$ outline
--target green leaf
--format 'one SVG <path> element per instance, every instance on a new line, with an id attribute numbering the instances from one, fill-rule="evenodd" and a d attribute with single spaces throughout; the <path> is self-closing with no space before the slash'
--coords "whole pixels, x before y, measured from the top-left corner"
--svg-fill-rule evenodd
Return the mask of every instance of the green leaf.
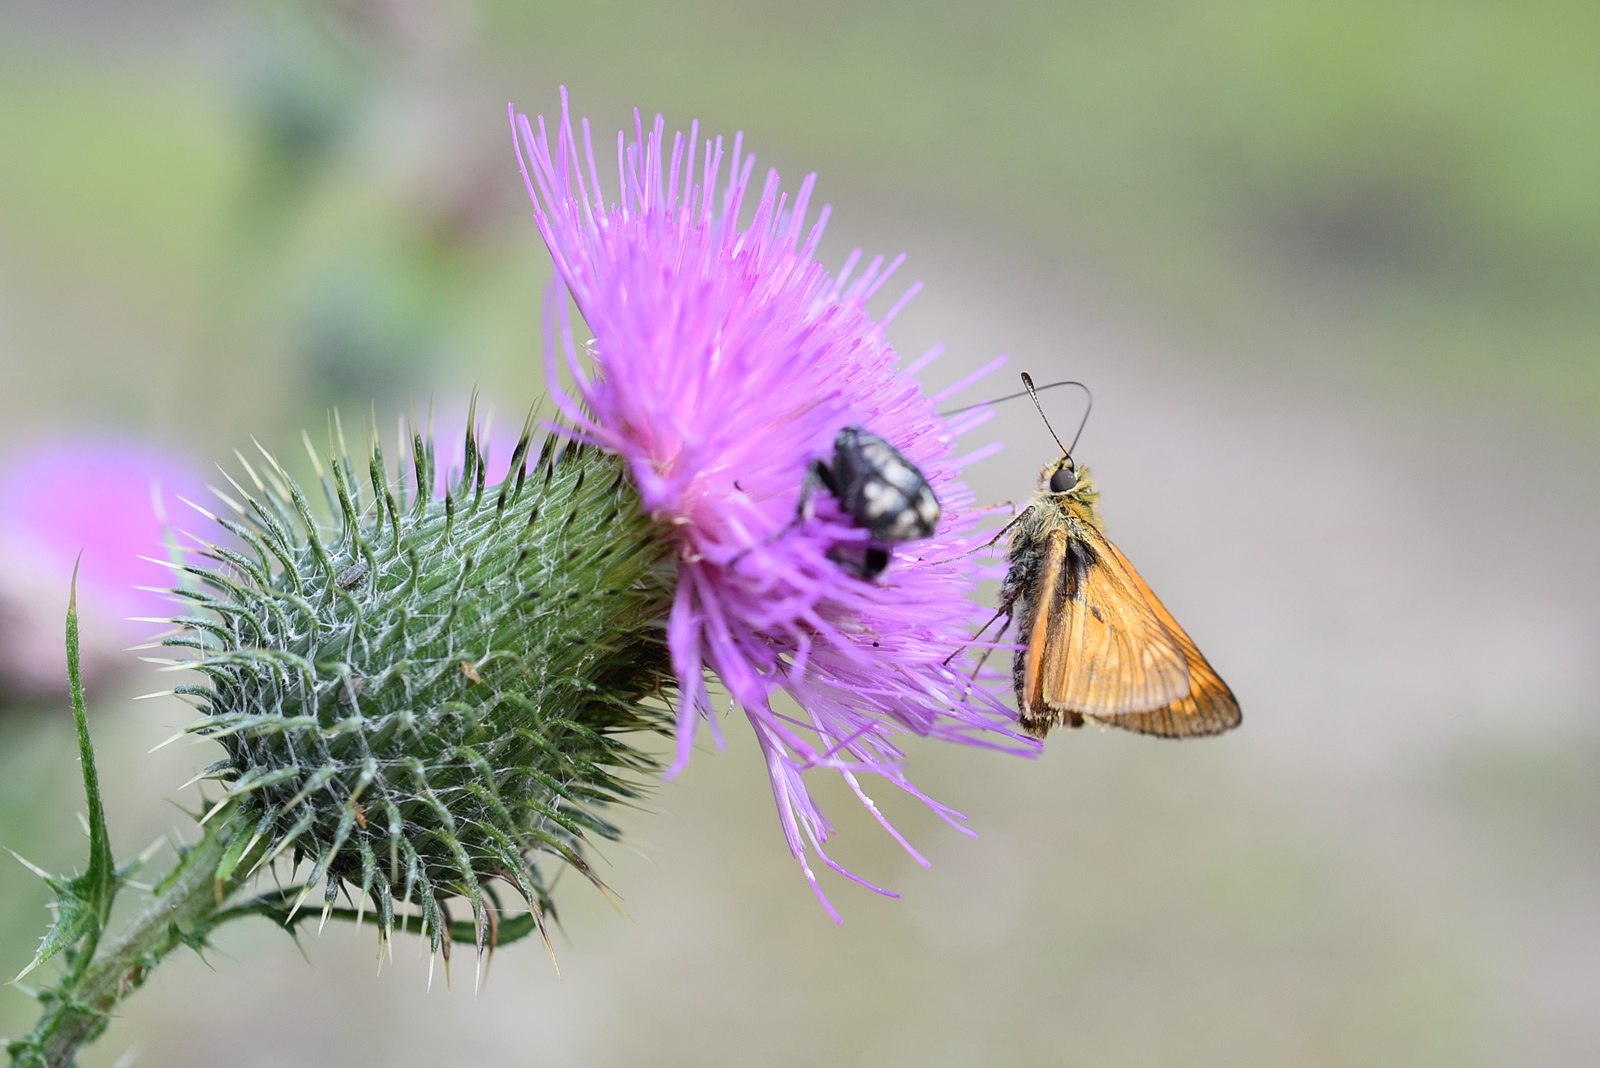
<path id="1" fill-rule="evenodd" d="M 96 927 L 95 913 L 82 891 L 83 876 L 72 879 L 50 874 L 14 852 L 16 859 L 44 881 L 56 895 L 56 919 L 43 938 L 34 958 L 12 981 L 20 981 L 39 965 L 47 961 L 64 949 L 70 948 Z"/>
<path id="2" fill-rule="evenodd" d="M 301 924 L 325 915 L 328 919 L 357 923 L 364 919 L 359 910 L 340 906 L 321 910 L 292 911 L 293 902 L 299 895 L 298 889 L 263 894 L 219 914 L 214 925 L 244 915 L 264 916 L 293 934 Z M 502 947 L 521 940 L 538 931 L 538 916 L 529 910 L 499 921 L 493 930 L 489 949 Z M 476 947 L 479 941 L 478 928 L 474 920 L 456 920 L 442 926 L 442 934 L 452 942 Z"/>
<path id="3" fill-rule="evenodd" d="M 246 827 L 233 828 L 232 837 L 217 868 L 215 879 L 220 900 L 224 886 L 248 851 L 260 839 L 261 835 L 248 833 Z M 208 829 L 206 833 L 216 833 Z"/>
<path id="4" fill-rule="evenodd" d="M 69 681 L 87 803 L 90 834 L 90 857 L 87 871 L 80 878 L 86 885 L 98 925 L 103 926 L 108 918 L 118 887 L 116 867 L 105 818 L 103 802 L 100 791 L 93 747 L 88 728 L 81 672 L 79 626 L 76 604 L 77 565 L 75 564 L 67 617 L 66 638 Z"/>
<path id="5" fill-rule="evenodd" d="M 87 939 L 91 951 L 107 921 L 120 883 L 109 839 L 91 737 L 88 730 L 82 682 L 79 625 L 76 603 L 77 567 L 75 563 L 66 622 L 66 650 L 70 690 L 88 810 L 90 854 L 86 872 L 72 879 L 52 875 L 17 857 L 44 880 L 57 895 L 57 916 L 30 964 L 16 977 L 20 979 L 61 951 Z"/>

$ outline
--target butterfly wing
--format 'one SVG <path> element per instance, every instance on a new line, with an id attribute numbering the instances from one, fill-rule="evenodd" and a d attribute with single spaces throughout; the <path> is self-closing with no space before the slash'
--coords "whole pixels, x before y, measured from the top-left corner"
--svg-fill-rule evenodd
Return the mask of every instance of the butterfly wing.
<path id="1" fill-rule="evenodd" d="M 1101 724 L 1164 737 L 1192 737 L 1219 734 L 1239 725 L 1242 715 L 1236 699 L 1229 688 L 1212 668 L 1189 637 L 1123 554 L 1107 540 L 1100 538 L 1101 544 L 1111 557 L 1107 564 L 1120 571 L 1139 593 L 1184 657 L 1189 681 L 1187 693 L 1158 707 L 1116 714 L 1085 712 L 1088 717 Z"/>
<path id="2" fill-rule="evenodd" d="M 1163 708 L 1183 699 L 1191 691 L 1186 656 L 1105 538 L 1088 525 L 1070 533 L 1065 525 L 1048 530 L 1030 626 L 1023 703 L 1032 709 L 1097 717 L 1118 716 Z"/>

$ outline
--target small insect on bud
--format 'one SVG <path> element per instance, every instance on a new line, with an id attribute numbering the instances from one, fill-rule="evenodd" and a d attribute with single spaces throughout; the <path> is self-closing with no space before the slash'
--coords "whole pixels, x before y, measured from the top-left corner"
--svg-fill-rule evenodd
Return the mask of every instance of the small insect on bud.
<path id="1" fill-rule="evenodd" d="M 366 560 L 360 560 L 343 570 L 335 579 L 335 585 L 342 590 L 350 590 L 359 585 L 368 573 L 369 568 Z"/>
<path id="2" fill-rule="evenodd" d="M 367 679 L 360 675 L 350 675 L 344 682 L 339 691 L 338 699 L 341 705 L 347 707 L 354 705 L 357 699 L 365 692 L 367 685 Z"/>
<path id="3" fill-rule="evenodd" d="M 864 546 L 836 547 L 829 556 L 861 579 L 874 580 L 890 564 L 892 545 L 933 536 L 941 515 L 941 507 L 922 471 L 885 439 L 859 426 L 847 426 L 835 438 L 833 465 L 818 458 L 809 465 L 797 507 L 796 524 L 811 518 L 811 496 L 819 484 L 831 492 L 855 525 L 867 531 L 870 541 Z"/>

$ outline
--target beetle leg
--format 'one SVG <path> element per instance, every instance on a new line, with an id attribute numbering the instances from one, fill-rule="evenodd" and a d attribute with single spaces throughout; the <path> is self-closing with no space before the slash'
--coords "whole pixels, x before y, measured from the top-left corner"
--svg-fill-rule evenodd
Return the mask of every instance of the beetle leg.
<path id="1" fill-rule="evenodd" d="M 794 518 L 788 523 L 761 542 L 761 546 L 770 545 L 813 517 L 811 499 L 819 485 L 837 495 L 832 471 L 821 459 L 809 463 L 801 488 Z M 742 551 L 729 561 L 728 567 L 735 567 L 755 546 Z"/>
<path id="2" fill-rule="evenodd" d="M 797 503 L 796 516 L 789 526 L 778 532 L 782 534 L 794 526 L 811 519 L 813 515 L 811 499 L 818 486 L 822 486 L 837 497 L 838 491 L 832 471 L 822 459 L 815 459 L 808 465 Z"/>

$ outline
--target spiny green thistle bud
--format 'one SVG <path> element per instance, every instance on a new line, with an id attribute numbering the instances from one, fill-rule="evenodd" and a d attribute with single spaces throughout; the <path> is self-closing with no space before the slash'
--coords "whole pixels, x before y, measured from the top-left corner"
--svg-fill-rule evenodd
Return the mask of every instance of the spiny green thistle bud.
<path id="1" fill-rule="evenodd" d="M 618 737 L 626 732 L 671 729 L 663 694 L 671 674 L 664 632 L 672 570 L 617 456 L 549 435 L 528 464 L 532 433 L 524 430 L 503 485 L 486 486 L 486 456 L 469 428 L 461 476 L 436 498 L 432 443 L 413 431 L 411 478 L 392 481 L 376 445 L 366 457 L 366 492 L 342 443 L 319 474 L 334 521 L 318 521 L 300 488 L 271 457 L 225 500 L 237 518 L 219 520 L 238 542 L 208 546 L 185 595 L 202 614 L 181 619 L 186 631 L 165 644 L 193 648 L 206 684 L 177 687 L 205 712 L 188 730 L 221 742 L 228 754 L 205 772 L 228 785 L 216 807 L 235 827 L 218 880 L 285 855 L 311 866 L 296 906 L 321 885 L 328 908 L 344 887 L 363 910 L 371 899 L 386 940 L 396 924 L 396 902 L 420 908 L 423 935 L 448 954 L 451 897 L 470 903 L 477 945 L 493 945 L 501 909 L 491 881 L 507 883 L 528 906 L 542 934 L 550 902 L 538 860 L 553 855 L 595 878 L 582 856 L 586 836 L 616 837 L 600 808 L 637 793 L 627 774 L 654 768 L 653 760 Z"/>

